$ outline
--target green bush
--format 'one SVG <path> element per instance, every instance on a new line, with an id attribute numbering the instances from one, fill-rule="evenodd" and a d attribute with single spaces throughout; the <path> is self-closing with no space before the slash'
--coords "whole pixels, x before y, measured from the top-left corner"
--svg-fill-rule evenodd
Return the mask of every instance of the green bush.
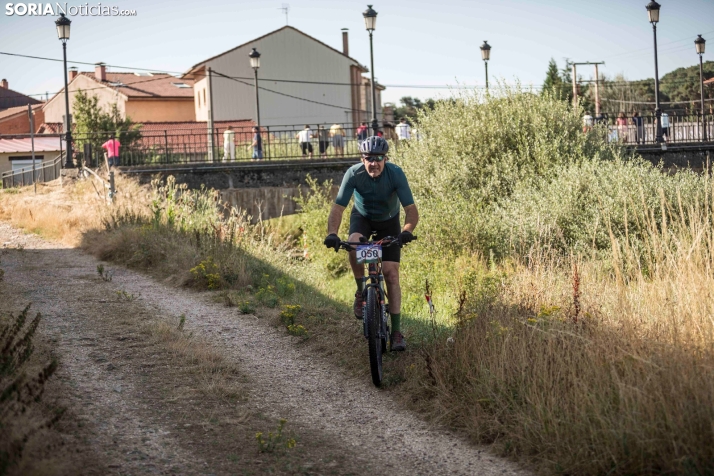
<path id="1" fill-rule="evenodd" d="M 562 167 L 555 177 L 520 182 L 508 201 L 494 205 L 480 221 L 481 236 L 502 254 L 507 253 L 509 247 L 522 254 L 537 244 L 555 248 L 565 252 L 582 252 L 590 250 L 609 250 L 611 246 L 610 231 L 615 238 L 625 237 L 632 246 L 639 247 L 652 226 L 661 227 L 663 216 L 677 216 L 670 227 L 687 222 L 685 210 L 694 205 L 704 203 L 707 189 L 706 178 L 689 171 L 683 171 L 671 176 L 641 159 L 622 160 L 617 159 L 612 161 L 588 160 Z M 682 206 L 671 210 L 662 203 L 678 204 Z"/>
<path id="2" fill-rule="evenodd" d="M 394 161 L 404 169 L 418 205 L 422 222 L 418 230 L 435 253 L 479 249 L 486 252 L 495 244 L 480 232 L 481 223 L 489 219 L 489 207 L 507 200 L 522 183 L 541 178 L 553 178 L 563 166 L 580 163 L 589 158 L 610 159 L 621 156 L 622 152 L 616 147 L 603 142 L 597 132 L 583 135 L 580 111 L 574 110 L 566 103 L 548 95 L 537 95 L 516 88 L 500 90 L 499 94 L 480 97 L 464 93 L 456 100 L 438 102 L 433 110 L 419 115 L 418 125 L 422 139 L 399 149 L 393 156 Z"/>

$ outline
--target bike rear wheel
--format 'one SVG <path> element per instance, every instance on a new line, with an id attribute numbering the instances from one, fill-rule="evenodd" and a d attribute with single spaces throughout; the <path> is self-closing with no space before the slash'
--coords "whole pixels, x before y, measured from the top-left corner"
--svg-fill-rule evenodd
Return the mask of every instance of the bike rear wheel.
<path id="1" fill-rule="evenodd" d="M 382 355 L 384 349 L 382 343 L 382 336 L 380 336 L 381 314 L 381 308 L 376 289 L 370 287 L 367 291 L 367 298 L 364 318 L 368 328 L 368 338 L 370 365 L 372 380 L 375 386 L 381 386 L 382 376 Z"/>

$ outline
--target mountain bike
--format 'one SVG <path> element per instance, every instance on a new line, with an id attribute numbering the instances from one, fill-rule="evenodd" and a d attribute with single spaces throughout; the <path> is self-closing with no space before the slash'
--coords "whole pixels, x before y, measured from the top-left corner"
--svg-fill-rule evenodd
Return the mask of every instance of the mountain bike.
<path id="1" fill-rule="evenodd" d="M 380 387 L 383 375 L 382 360 L 383 353 L 387 347 L 390 331 L 388 323 L 388 297 L 384 288 L 384 277 L 382 273 L 382 248 L 392 246 L 404 246 L 397 238 L 389 236 L 376 241 L 371 241 L 362 237 L 360 242 L 354 242 L 340 241 L 340 248 L 350 251 L 356 251 L 357 263 L 367 265 L 368 271 L 363 278 L 362 306 L 363 312 L 363 333 L 368 342 L 371 375 L 374 385 Z M 418 239 L 414 235 L 414 240 Z"/>

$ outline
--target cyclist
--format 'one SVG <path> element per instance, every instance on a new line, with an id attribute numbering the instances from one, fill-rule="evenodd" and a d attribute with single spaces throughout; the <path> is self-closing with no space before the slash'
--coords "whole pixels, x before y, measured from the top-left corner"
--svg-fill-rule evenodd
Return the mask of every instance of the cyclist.
<path id="1" fill-rule="evenodd" d="M 390 145 L 383 138 L 373 135 L 360 144 L 361 162 L 349 168 L 343 178 L 342 183 L 328 218 L 328 235 L 324 241 L 326 247 L 339 250 L 340 239 L 337 234 L 342 220 L 343 213 L 353 194 L 356 198 L 350 215 L 349 242 L 357 242 L 363 236 L 369 238 L 372 231 L 376 231 L 376 238 L 380 239 L 387 236 L 398 236 L 401 243 L 406 244 L 413 240 L 412 232 L 417 225 L 419 218 L 417 209 L 405 175 L 400 167 L 388 162 L 387 153 Z M 391 351 L 403 351 L 407 347 L 400 329 L 401 292 L 399 278 L 400 247 L 396 246 L 383 248 L 382 268 L 389 298 L 389 310 L 391 318 Z M 349 253 L 349 260 L 357 286 L 353 308 L 355 316 L 362 319 L 362 299 L 364 266 L 357 263 L 355 250 Z M 400 202 L 405 209 L 405 225 L 400 227 L 399 211 Z"/>

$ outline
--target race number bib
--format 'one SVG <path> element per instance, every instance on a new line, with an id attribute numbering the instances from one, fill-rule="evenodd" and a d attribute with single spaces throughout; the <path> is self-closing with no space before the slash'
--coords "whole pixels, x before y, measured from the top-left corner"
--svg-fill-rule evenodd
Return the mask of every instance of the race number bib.
<path id="1" fill-rule="evenodd" d="M 357 262 L 360 264 L 367 263 L 376 263 L 382 256 L 382 249 L 381 245 L 358 245 L 356 249 Z"/>

